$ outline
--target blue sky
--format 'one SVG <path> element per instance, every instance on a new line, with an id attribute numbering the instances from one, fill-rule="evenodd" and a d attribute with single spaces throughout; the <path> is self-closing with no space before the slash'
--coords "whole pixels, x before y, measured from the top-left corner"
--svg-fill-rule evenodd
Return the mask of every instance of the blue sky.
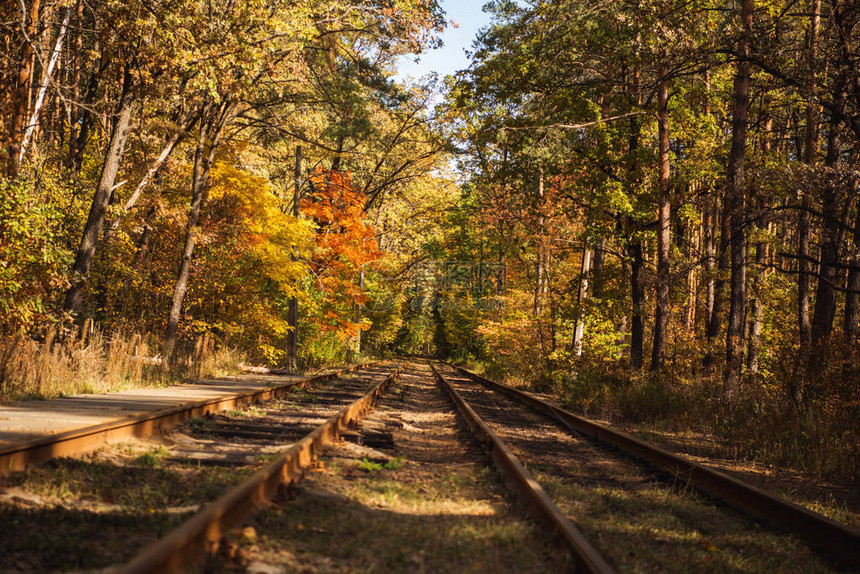
<path id="1" fill-rule="evenodd" d="M 446 14 L 446 19 L 455 21 L 460 27 L 455 28 L 450 24 L 442 34 L 443 47 L 420 55 L 418 63 L 414 62 L 415 57 L 403 58 L 399 62 L 397 76 L 402 79 L 408 76 L 418 79 L 432 72 L 436 72 L 440 78 L 467 67 L 469 62 L 464 50 L 471 49 L 472 42 L 480 28 L 485 27 L 490 21 L 490 16 L 481 10 L 486 0 L 440 0 L 441 5 Z"/>

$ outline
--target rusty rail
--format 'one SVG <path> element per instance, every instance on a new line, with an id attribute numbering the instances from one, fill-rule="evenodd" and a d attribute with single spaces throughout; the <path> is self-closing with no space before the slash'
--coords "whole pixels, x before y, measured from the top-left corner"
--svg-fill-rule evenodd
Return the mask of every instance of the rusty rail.
<path id="1" fill-rule="evenodd" d="M 355 370 L 377 364 L 366 363 L 331 373 L 316 376 L 305 380 L 253 391 L 248 391 L 216 399 L 207 399 L 138 416 L 19 443 L 0 449 L 0 476 L 24 469 L 28 466 L 60 456 L 73 456 L 93 450 L 107 443 L 132 438 L 141 438 L 162 432 L 191 418 L 264 401 L 286 394 L 295 388 L 302 388 L 308 384 L 322 382 Z"/>
<path id="2" fill-rule="evenodd" d="M 558 421 L 569 429 L 615 447 L 685 481 L 710 497 L 749 515 L 771 522 L 801 537 L 847 566 L 860 567 L 860 530 L 840 523 L 793 503 L 787 501 L 723 473 L 694 462 L 629 435 L 554 406 L 526 392 L 518 390 L 488 379 L 459 367 L 454 367 L 462 374 L 490 388 L 497 390 L 525 403 Z"/>
<path id="3" fill-rule="evenodd" d="M 553 528 L 568 545 L 574 557 L 584 572 L 607 574 L 614 572 L 612 568 L 577 528 L 555 504 L 546 492 L 498 436 L 489 428 L 438 370 L 435 365 L 431 365 L 434 375 L 455 403 L 456 407 L 504 477 L 507 484 L 533 511 L 539 518 Z"/>
<path id="4" fill-rule="evenodd" d="M 337 438 L 341 430 L 351 422 L 359 420 L 369 411 L 399 373 L 399 367 L 364 396 L 350 404 L 291 447 L 274 461 L 257 472 L 235 488 L 207 506 L 167 536 L 144 550 L 130 562 L 115 571 L 124 574 L 173 573 L 187 572 L 203 555 L 215 553 L 223 536 L 274 498 L 280 487 L 298 480 L 317 454 L 327 445 Z"/>

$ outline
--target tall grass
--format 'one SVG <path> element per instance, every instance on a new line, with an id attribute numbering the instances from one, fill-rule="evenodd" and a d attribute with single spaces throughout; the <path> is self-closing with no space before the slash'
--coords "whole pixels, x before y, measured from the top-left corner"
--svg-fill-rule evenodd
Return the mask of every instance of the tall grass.
<path id="1" fill-rule="evenodd" d="M 43 399 L 71 394 L 112 392 L 141 386 L 162 386 L 190 379 L 220 376 L 236 371 L 240 358 L 236 352 L 227 346 L 219 346 L 211 335 L 204 334 L 177 347 L 175 361 L 168 367 L 162 364 L 159 341 L 151 335 L 136 333 L 104 333 L 87 320 L 84 325 L 61 336 L 56 329 L 50 330 L 39 340 L 20 335 L 0 337 L 0 400 Z"/>
<path id="2" fill-rule="evenodd" d="M 780 378 L 748 378 L 733 392 L 726 392 L 719 378 L 705 376 L 689 379 L 678 379 L 646 373 L 631 374 L 620 369 L 613 372 L 582 368 L 577 375 L 567 374 L 558 376 L 554 391 L 563 397 L 566 404 L 586 415 L 633 423 L 668 431 L 691 431 L 702 434 L 715 456 L 752 460 L 803 470 L 821 477 L 857 478 L 860 474 L 860 395 L 856 383 L 856 373 L 837 369 L 818 378 L 815 383 L 828 391 L 808 394 L 799 402 L 793 392 L 802 384 L 788 376 Z"/>

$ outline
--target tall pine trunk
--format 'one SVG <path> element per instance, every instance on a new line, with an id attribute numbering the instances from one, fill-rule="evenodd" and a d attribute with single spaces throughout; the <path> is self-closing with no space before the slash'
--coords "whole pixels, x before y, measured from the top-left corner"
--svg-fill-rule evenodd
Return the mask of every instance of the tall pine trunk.
<path id="1" fill-rule="evenodd" d="M 855 254 L 850 261 L 851 265 L 848 273 L 846 298 L 843 325 L 843 330 L 847 341 L 851 344 L 856 344 L 858 335 L 860 331 L 860 254 L 860 219 L 860 202 L 857 203 L 853 233 L 853 243 Z M 855 190 L 858 183 L 855 177 L 853 184 Z"/>
<path id="2" fill-rule="evenodd" d="M 76 25 L 72 31 L 73 36 L 71 58 L 71 88 L 70 99 L 68 103 L 69 115 L 68 154 L 67 163 L 72 174 L 76 175 L 73 168 L 77 154 L 77 141 L 80 104 L 79 100 L 80 96 L 81 66 L 83 43 L 83 0 L 76 0 Z"/>
<path id="3" fill-rule="evenodd" d="M 716 266 L 715 229 L 717 217 L 717 201 L 716 194 L 712 191 L 704 210 L 702 227 L 703 243 L 703 248 L 705 259 L 705 275 L 707 279 L 704 326 L 707 331 L 712 316 L 714 311 L 715 301 L 715 272 Z"/>
<path id="4" fill-rule="evenodd" d="M 604 273 L 606 254 L 606 237 L 601 237 L 598 241 L 594 249 L 592 265 L 592 279 L 591 283 L 592 297 L 598 299 L 603 297 L 604 286 L 605 282 Z"/>
<path id="5" fill-rule="evenodd" d="M 808 369 L 810 380 L 818 377 L 825 367 L 828 343 L 831 335 L 836 312 L 839 256 L 842 221 L 845 217 L 845 210 L 849 209 L 851 203 L 846 197 L 840 171 L 842 146 L 841 135 L 846 96 L 843 82 L 837 82 L 833 90 L 833 106 L 829 122 L 825 163 L 829 169 L 821 193 L 821 200 L 824 207 L 823 223 L 820 235 L 820 262 L 813 317 L 811 325 L 811 340 L 813 347 Z"/>
<path id="6" fill-rule="evenodd" d="M 753 272 L 751 284 L 748 313 L 749 317 L 749 335 L 747 357 L 747 368 L 750 374 L 758 374 L 759 366 L 761 336 L 764 318 L 764 282 L 768 254 L 767 243 L 759 238 L 754 245 L 756 267 Z M 765 216 L 767 201 L 761 193 L 755 193 L 751 191 L 751 196 L 755 196 L 754 206 L 759 212 L 756 218 L 756 227 L 760 235 L 767 229 L 768 224 Z M 773 129 L 773 120 L 768 111 L 764 124 L 764 132 L 760 138 L 762 155 L 767 156 L 771 153 L 771 133 Z M 770 105 L 769 98 L 766 98 L 766 108 Z"/>
<path id="7" fill-rule="evenodd" d="M 579 288 L 577 294 L 578 311 L 575 320 L 573 345 L 576 356 L 581 356 L 582 352 L 582 341 L 584 333 L 584 316 L 583 307 L 587 298 L 589 278 L 592 265 L 592 252 L 585 244 L 583 248 L 581 264 Z"/>
<path id="8" fill-rule="evenodd" d="M 810 302 L 810 276 L 812 272 L 809 245 L 810 241 L 809 216 L 810 199 L 808 192 L 801 192 L 801 207 L 798 217 L 798 276 L 797 280 L 798 296 L 798 305 L 797 309 L 799 337 L 802 344 L 811 343 Z M 817 106 L 814 102 L 814 94 L 817 88 L 816 60 L 821 6 L 820 0 L 811 0 L 811 16 L 807 54 L 807 63 L 810 71 L 809 100 L 806 107 L 806 122 L 804 138 L 804 162 L 810 167 L 814 165 L 817 148 Z"/>
<path id="9" fill-rule="evenodd" d="M 641 237 L 633 231 L 633 235 L 629 238 L 628 254 L 631 260 L 630 270 L 631 300 L 632 311 L 631 316 L 630 351 L 629 364 L 631 369 L 638 370 L 642 368 L 644 361 L 644 346 L 645 332 L 644 327 L 645 307 L 644 257 Z M 633 183 L 639 183 L 639 165 L 637 157 L 640 145 L 640 138 L 641 124 L 635 116 L 630 119 L 630 134 L 628 142 L 628 153 L 632 160 L 630 167 Z M 638 60 L 633 70 L 632 86 L 635 97 L 635 102 L 637 109 L 642 103 L 640 69 Z"/>
<path id="10" fill-rule="evenodd" d="M 716 277 L 713 284 L 713 303 L 706 330 L 709 350 L 703 362 L 707 368 L 714 363 L 714 359 L 712 345 L 720 335 L 722 328 L 722 320 L 725 310 L 725 293 L 727 281 L 727 274 L 730 267 L 730 243 L 731 231 L 730 224 L 731 218 L 728 209 L 728 201 L 724 192 L 721 203 L 715 196 L 714 215 L 716 220 L 718 214 L 720 233 L 718 248 L 716 255 Z"/>
<path id="11" fill-rule="evenodd" d="M 20 167 L 20 155 L 24 131 L 24 123 L 28 114 L 29 106 L 31 77 L 33 72 L 34 54 L 32 44 L 36 42 L 40 9 L 40 0 L 31 0 L 29 10 L 24 10 L 20 14 L 23 19 L 20 23 L 22 41 L 16 85 L 8 130 L 8 159 L 7 174 L 10 179 L 17 177 Z"/>
<path id="12" fill-rule="evenodd" d="M 740 379 L 743 363 L 743 336 L 746 295 L 746 245 L 744 224 L 746 195 L 745 191 L 744 172 L 745 148 L 749 99 L 750 71 L 749 57 L 754 5 L 753 0 L 743 0 L 741 6 L 741 16 L 742 34 L 738 45 L 739 60 L 734 81 L 732 121 L 732 140 L 728 163 L 727 178 L 728 187 L 726 201 L 730 218 L 731 275 L 730 284 L 730 306 L 726 339 L 726 358 L 725 379 L 728 386 L 736 385 Z"/>
<path id="13" fill-rule="evenodd" d="M 669 189 L 669 173 L 670 167 L 668 113 L 668 67 L 663 56 L 658 71 L 657 104 L 659 160 L 658 158 L 657 265 L 655 318 L 654 324 L 652 353 L 650 370 L 655 371 L 664 367 L 666 346 L 668 336 L 669 314 L 670 263 L 669 258 L 671 237 L 670 230 L 670 219 L 671 209 Z"/>
<path id="14" fill-rule="evenodd" d="M 629 248 L 629 254 L 631 258 L 631 297 L 633 310 L 631 324 L 630 359 L 630 367 L 635 370 L 642 369 L 644 358 L 644 327 L 645 307 L 644 303 L 645 293 L 645 284 L 643 275 L 644 267 L 643 249 L 641 239 L 636 238 L 631 241 Z"/>

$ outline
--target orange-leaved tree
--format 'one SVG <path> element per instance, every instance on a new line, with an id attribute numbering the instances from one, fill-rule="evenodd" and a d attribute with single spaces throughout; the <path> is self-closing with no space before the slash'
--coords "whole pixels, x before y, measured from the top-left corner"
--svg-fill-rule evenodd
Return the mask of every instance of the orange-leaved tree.
<path id="1" fill-rule="evenodd" d="M 374 229 L 365 219 L 365 194 L 353 184 L 348 171 L 317 169 L 307 177 L 311 187 L 310 191 L 302 200 L 301 206 L 303 214 L 311 218 L 316 224 L 316 248 L 310 265 L 320 295 L 317 310 L 325 329 L 336 332 L 343 339 L 355 336 L 371 325 L 351 312 L 353 308 L 363 305 L 368 299 L 360 284 L 359 278 L 363 269 L 378 264 L 382 256 Z"/>

